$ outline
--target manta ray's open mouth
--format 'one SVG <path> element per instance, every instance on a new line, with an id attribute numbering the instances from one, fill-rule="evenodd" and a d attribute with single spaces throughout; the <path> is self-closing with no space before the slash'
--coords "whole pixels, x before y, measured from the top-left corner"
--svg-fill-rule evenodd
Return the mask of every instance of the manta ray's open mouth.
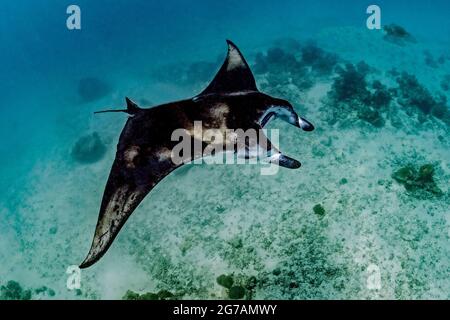
<path id="1" fill-rule="evenodd" d="M 304 130 L 305 131 L 310 131 L 314 130 L 314 126 L 307 120 L 299 116 L 290 105 L 272 105 L 261 117 L 259 121 L 260 127 L 265 127 L 269 122 L 275 118 L 278 118 Z"/>

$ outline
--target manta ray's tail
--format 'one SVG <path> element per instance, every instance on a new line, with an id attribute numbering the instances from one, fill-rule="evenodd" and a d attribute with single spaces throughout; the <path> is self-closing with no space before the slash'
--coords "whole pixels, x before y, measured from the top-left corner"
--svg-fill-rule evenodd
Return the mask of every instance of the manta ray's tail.
<path id="1" fill-rule="evenodd" d="M 116 112 L 123 112 L 127 113 L 131 115 L 135 114 L 141 110 L 142 110 L 137 104 L 127 97 L 126 96 L 127 109 L 121 109 L 117 110 L 111 109 L 112 110 L 107 110 L 97 111 L 93 113 L 96 114 L 103 113 Z"/>

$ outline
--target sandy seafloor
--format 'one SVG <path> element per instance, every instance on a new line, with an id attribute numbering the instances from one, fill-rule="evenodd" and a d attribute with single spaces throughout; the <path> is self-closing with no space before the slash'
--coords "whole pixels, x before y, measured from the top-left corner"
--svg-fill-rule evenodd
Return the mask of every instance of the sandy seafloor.
<path id="1" fill-rule="evenodd" d="M 53 298 L 45 293 L 33 293 L 33 299 L 121 299 L 128 289 L 140 293 L 167 290 L 181 298 L 205 299 L 228 298 L 227 289 L 217 284 L 216 279 L 220 274 L 232 274 L 236 284 L 245 285 L 251 277 L 256 277 L 256 285 L 246 292 L 249 299 L 450 299 L 450 202 L 449 198 L 450 158 L 449 125 L 431 115 L 417 118 L 417 113 L 408 114 L 394 99 L 391 106 L 401 124 L 395 124 L 387 117 L 383 127 L 375 127 L 354 117 L 335 123 L 327 121 L 330 105 L 326 99 L 337 73 L 315 78 L 312 87 L 300 90 L 293 84 L 276 87 L 263 73 L 256 76 L 258 84 L 266 91 L 288 99 L 302 115 L 315 124 L 316 130 L 308 134 L 278 120 L 271 122 L 269 128 L 280 128 L 280 148 L 287 154 L 302 161 L 300 170 L 281 169 L 276 176 L 260 176 L 260 166 L 187 166 L 170 175 L 153 190 L 130 218 L 105 256 L 91 268 L 82 271 L 81 290 L 71 291 L 66 288 L 66 267 L 82 262 L 90 246 L 103 190 L 115 152 L 115 145 L 126 118 L 126 114 L 107 114 L 95 116 L 91 113 L 105 106 L 123 106 L 123 96 L 149 100 L 156 103 L 192 96 L 208 83 L 203 79 L 190 84 L 174 75 L 171 82 L 154 75 L 156 71 L 148 66 L 134 73 L 125 75 L 120 72 L 94 75 L 113 83 L 113 89 L 97 101 L 77 104 L 68 111 L 56 113 L 52 119 L 60 126 L 49 133 L 51 144 L 44 152 L 28 151 L 29 170 L 4 188 L 0 210 L 0 285 L 14 279 L 25 289 L 33 290 L 45 286 L 55 291 Z M 449 97 L 449 92 L 440 87 L 441 80 L 450 73 L 450 58 L 434 67 L 426 63 L 423 51 L 428 50 L 432 56 L 450 55 L 449 44 L 417 36 L 415 41 L 401 45 L 383 40 L 383 31 L 373 32 L 363 28 L 328 26 L 307 37 L 290 35 L 302 45 L 312 38 L 320 48 L 339 56 L 339 63 L 364 61 L 374 69 L 368 77 L 378 79 L 389 87 L 396 87 L 395 78 L 386 72 L 393 68 L 413 74 L 432 93 L 441 92 Z M 442 194 L 438 196 L 416 197 L 391 177 L 403 165 L 421 166 L 428 163 L 435 165 L 434 179 Z M 71 157 L 71 150 L 78 137 L 97 131 L 108 148 L 106 154 L 100 161 L 90 164 L 80 164 Z M 274 46 L 275 37 L 255 43 L 235 40 L 253 67 L 256 53 Z M 225 44 L 218 38 L 218 44 L 208 62 L 213 63 L 211 77 L 219 66 L 225 53 Z M 63 106 L 76 97 L 76 76 L 63 94 L 58 90 L 58 100 Z M 378 268 L 381 276 L 381 287 L 372 290 L 366 286 L 371 266 Z M 157 71 L 167 75 L 178 63 L 158 65 Z M 320 203 L 326 211 L 323 217 L 314 213 L 313 207 Z M 188 55 L 185 62 L 190 63 L 207 60 Z M 32 147 L 39 150 L 40 144 L 35 142 Z"/>

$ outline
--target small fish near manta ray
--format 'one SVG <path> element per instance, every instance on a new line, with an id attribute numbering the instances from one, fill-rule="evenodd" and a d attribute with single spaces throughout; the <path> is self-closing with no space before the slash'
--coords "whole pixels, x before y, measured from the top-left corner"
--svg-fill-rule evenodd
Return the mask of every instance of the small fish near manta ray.
<path id="1" fill-rule="evenodd" d="M 193 98 L 161 105 L 146 109 L 142 109 L 126 97 L 127 110 L 108 110 L 99 112 L 124 112 L 130 115 L 120 136 L 115 159 L 107 182 L 101 204 L 99 216 L 91 248 L 80 268 L 87 268 L 99 260 L 106 252 L 129 217 L 149 192 L 165 177 L 183 164 L 175 164 L 171 159 L 171 151 L 177 143 L 170 138 L 175 129 L 183 128 L 190 134 L 192 140 L 200 138 L 194 132 L 194 121 L 201 121 L 204 128 L 216 128 L 220 130 L 253 129 L 260 130 L 272 119 L 277 117 L 306 131 L 311 131 L 315 128 L 310 122 L 298 116 L 288 101 L 272 97 L 258 91 L 254 77 L 246 61 L 237 46 L 227 39 L 228 51 L 225 61 L 212 81 L 205 90 Z M 300 162 L 284 155 L 266 139 L 266 150 L 270 151 L 265 155 L 268 162 L 277 164 L 284 167 L 295 169 L 300 167 Z M 201 154 L 192 154 L 184 163 L 201 157 Z M 202 145 L 207 147 L 208 141 L 201 140 Z"/>

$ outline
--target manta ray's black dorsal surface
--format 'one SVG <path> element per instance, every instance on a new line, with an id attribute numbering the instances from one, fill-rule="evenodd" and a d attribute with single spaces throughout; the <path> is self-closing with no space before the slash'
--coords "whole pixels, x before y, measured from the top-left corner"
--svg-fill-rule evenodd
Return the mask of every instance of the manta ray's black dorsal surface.
<path id="1" fill-rule="evenodd" d="M 223 131 L 230 129 L 261 129 L 272 119 L 277 117 L 306 131 L 314 130 L 313 125 L 303 118 L 299 117 L 292 106 L 288 101 L 272 97 L 258 91 L 254 77 L 246 61 L 238 48 L 231 41 L 227 41 L 228 51 L 225 61 L 212 81 L 205 90 L 193 98 L 161 105 L 146 109 L 142 109 L 126 97 L 127 110 L 109 110 L 104 112 L 124 112 L 130 115 L 122 132 L 117 147 L 117 151 L 103 195 L 98 220 L 90 250 L 80 267 L 86 268 L 98 261 L 106 252 L 129 217 L 150 191 L 167 175 L 185 163 L 202 156 L 195 153 L 181 163 L 172 161 L 171 151 L 178 142 L 171 139 L 174 130 L 184 129 L 193 141 L 200 139 L 204 147 L 211 143 L 198 135 L 194 129 L 194 121 L 201 121 L 203 128 L 213 128 Z M 300 167 L 300 162 L 284 155 L 266 140 L 270 152 L 258 157 L 287 168 L 295 169 Z M 230 142 L 224 139 L 223 150 L 231 150 L 227 147 Z M 250 146 L 244 146 L 247 152 Z M 238 154 L 241 150 L 235 149 Z"/>

